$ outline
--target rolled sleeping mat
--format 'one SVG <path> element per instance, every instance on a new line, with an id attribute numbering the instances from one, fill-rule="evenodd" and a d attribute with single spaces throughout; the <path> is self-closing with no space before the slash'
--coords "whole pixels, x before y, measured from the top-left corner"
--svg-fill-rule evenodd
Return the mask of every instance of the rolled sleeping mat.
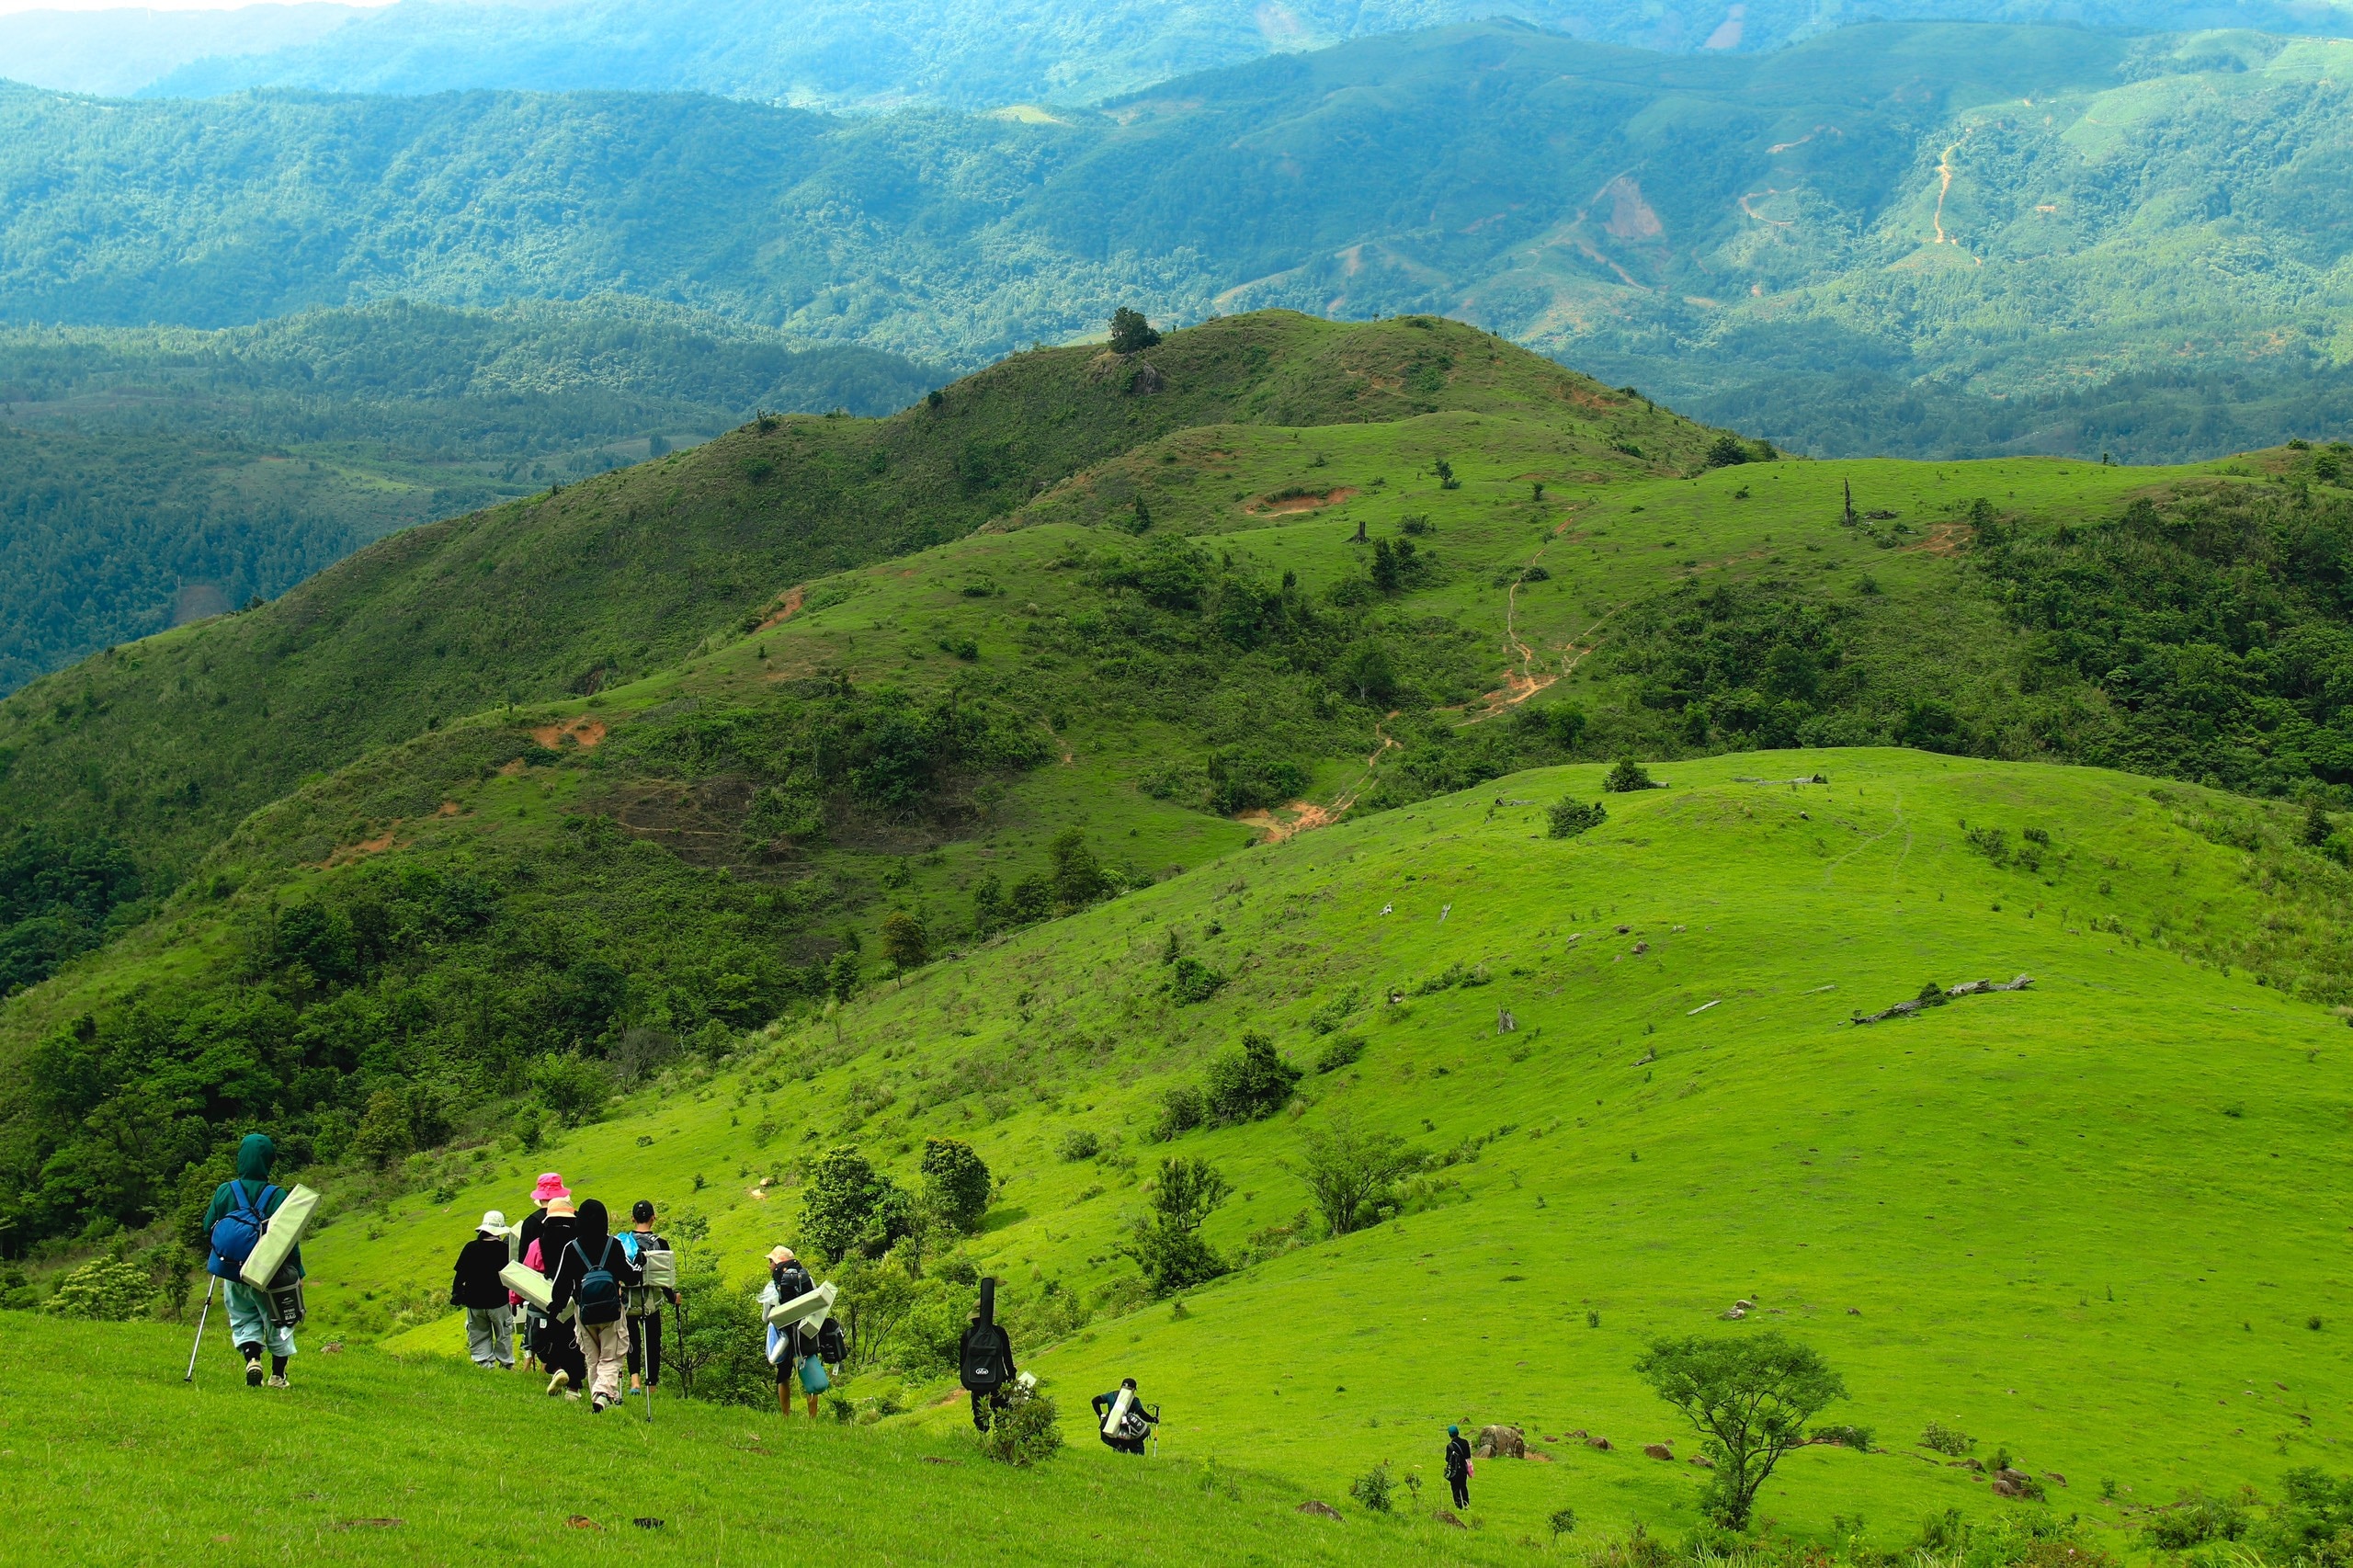
<path id="1" fill-rule="evenodd" d="M 552 1293 L 551 1280 L 524 1264 L 516 1261 L 507 1265 L 499 1275 L 500 1282 L 544 1314 L 551 1307 Z"/>
<path id="2" fill-rule="evenodd" d="M 643 1251 L 639 1256 L 642 1271 L 642 1284 L 646 1287 L 675 1288 L 676 1284 L 676 1269 L 674 1252 L 666 1249 Z"/>
<path id="3" fill-rule="evenodd" d="M 256 1290 L 267 1290 L 281 1267 L 300 1242 L 321 1198 L 317 1192 L 298 1184 L 286 1195 L 276 1210 L 266 1220 L 263 1232 L 241 1268 L 242 1282 Z"/>
<path id="4" fill-rule="evenodd" d="M 838 1292 L 835 1286 L 829 1281 L 819 1285 L 813 1290 L 771 1308 L 765 1316 L 768 1324 L 782 1326 L 799 1324 L 814 1331 L 828 1317 Z"/>
<path id="5" fill-rule="evenodd" d="M 1106 1416 L 1102 1428 L 1103 1435 L 1107 1437 L 1117 1437 L 1133 1401 L 1133 1391 L 1122 1387 Z"/>

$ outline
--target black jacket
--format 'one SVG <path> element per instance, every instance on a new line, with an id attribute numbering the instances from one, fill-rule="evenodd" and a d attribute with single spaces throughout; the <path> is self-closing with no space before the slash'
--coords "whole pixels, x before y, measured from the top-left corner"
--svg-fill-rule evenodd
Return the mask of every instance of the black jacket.
<path id="1" fill-rule="evenodd" d="M 1091 1403 L 1099 1427 L 1116 1403 L 1120 1391 L 1114 1391 L 1095 1396 Z M 1156 1425 L 1157 1416 L 1147 1411 L 1142 1402 L 1140 1393 L 1132 1394 L 1129 1408 L 1130 1414 L 1151 1425 Z"/>
<path id="2" fill-rule="evenodd" d="M 508 1306 L 507 1289 L 499 1281 L 499 1275 L 509 1260 L 507 1243 L 503 1240 L 479 1236 L 461 1249 L 455 1265 L 450 1302 L 455 1307 L 492 1309 Z"/>
<path id="3" fill-rule="evenodd" d="M 1472 1447 L 1467 1439 L 1457 1435 L 1449 1441 L 1445 1453 L 1445 1474 L 1450 1480 L 1468 1476 Z"/>

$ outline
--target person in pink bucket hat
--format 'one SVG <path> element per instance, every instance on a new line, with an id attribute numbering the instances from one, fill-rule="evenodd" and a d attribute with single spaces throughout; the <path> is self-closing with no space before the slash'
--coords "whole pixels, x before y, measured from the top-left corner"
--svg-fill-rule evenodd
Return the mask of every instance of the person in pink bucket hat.
<path id="1" fill-rule="evenodd" d="M 551 1171 L 540 1174 L 531 1196 L 535 1206 L 534 1211 L 523 1220 L 518 1231 L 516 1255 L 518 1258 L 529 1253 L 533 1243 L 539 1240 L 547 1217 L 546 1209 L 556 1199 L 569 1199 L 570 1194 L 560 1174 Z M 536 1364 L 538 1341 L 531 1332 L 530 1312 L 518 1312 L 515 1319 L 515 1329 L 525 1341 L 527 1369 Z M 520 1297 L 515 1297 L 516 1305 L 521 1306 Z"/>

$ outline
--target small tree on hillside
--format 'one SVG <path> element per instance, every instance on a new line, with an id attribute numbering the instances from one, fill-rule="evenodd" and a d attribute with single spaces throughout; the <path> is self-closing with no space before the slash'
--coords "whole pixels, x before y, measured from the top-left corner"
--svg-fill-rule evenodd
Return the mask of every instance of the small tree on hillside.
<path id="1" fill-rule="evenodd" d="M 2308 801 L 2307 812 L 2302 834 L 2302 842 L 2308 846 L 2318 847 L 2326 844 L 2333 834 L 2334 828 L 2324 801 L 2317 795 Z"/>
<path id="2" fill-rule="evenodd" d="M 1232 1193 L 1228 1182 L 1209 1162 L 1197 1158 L 1164 1158 L 1152 1196 L 1152 1216 L 1136 1221 L 1131 1242 L 1119 1250 L 1137 1262 L 1153 1293 L 1163 1296 L 1203 1283 L 1226 1272 L 1225 1261 L 1197 1233 L 1200 1224 Z"/>
<path id="3" fill-rule="evenodd" d="M 1301 1173 L 1332 1235 L 1348 1234 L 1379 1221 L 1381 1205 L 1397 1177 L 1418 1165 L 1420 1158 L 1392 1133 L 1361 1128 L 1343 1113 L 1327 1131 L 1309 1131 L 1305 1136 Z"/>
<path id="4" fill-rule="evenodd" d="M 1124 355 L 1150 348 L 1159 344 L 1161 336 L 1142 313 L 1123 305 L 1116 310 L 1110 323 L 1110 347 L 1114 352 Z"/>
<path id="5" fill-rule="evenodd" d="M 877 1257 L 915 1229 L 918 1219 L 914 1202 L 888 1174 L 877 1170 L 854 1146 L 840 1146 L 819 1157 L 810 1170 L 803 1196 L 802 1242 L 830 1263 L 855 1254 Z"/>
<path id="6" fill-rule="evenodd" d="M 1658 787 L 1643 765 L 1631 757 L 1620 757 L 1605 780 L 1604 789 L 1610 792 L 1634 792 Z"/>
<path id="7" fill-rule="evenodd" d="M 1707 1500 L 1710 1512 L 1733 1529 L 1746 1528 L 1758 1491 L 1786 1451 L 1806 1441 L 1807 1425 L 1821 1409 L 1847 1393 L 1842 1379 L 1809 1346 L 1769 1330 L 1750 1335 L 1656 1341 L 1635 1365 L 1635 1370 L 1667 1402 L 1682 1411 L 1702 1435 L 1716 1467 Z"/>
<path id="8" fill-rule="evenodd" d="M 1245 1033 L 1237 1049 L 1212 1061 L 1206 1074 L 1206 1088 L 1211 1119 L 1220 1125 L 1253 1121 L 1274 1114 L 1286 1105 L 1304 1071 L 1279 1055 L 1270 1038 L 1253 1030 Z"/>
<path id="9" fill-rule="evenodd" d="M 903 971 L 921 968 L 929 959 L 927 933 L 921 921 L 908 912 L 897 911 L 885 917 L 881 924 L 881 936 L 885 957 Z"/>
<path id="10" fill-rule="evenodd" d="M 1065 911 L 1075 911 L 1097 900 L 1107 892 L 1107 881 L 1099 861 L 1078 829 L 1073 828 L 1061 833 L 1049 846 L 1052 865 L 1052 887 L 1057 904 Z"/>
<path id="11" fill-rule="evenodd" d="M 958 1139 L 935 1137 L 927 1140 L 921 1164 L 928 1205 L 958 1233 L 977 1234 L 989 1206 L 992 1189 L 991 1172 L 971 1145 Z"/>
<path id="12" fill-rule="evenodd" d="M 1607 811 L 1598 801 L 1589 804 L 1571 799 L 1564 799 L 1548 809 L 1548 835 L 1555 839 L 1575 836 L 1599 825 L 1607 820 Z"/>

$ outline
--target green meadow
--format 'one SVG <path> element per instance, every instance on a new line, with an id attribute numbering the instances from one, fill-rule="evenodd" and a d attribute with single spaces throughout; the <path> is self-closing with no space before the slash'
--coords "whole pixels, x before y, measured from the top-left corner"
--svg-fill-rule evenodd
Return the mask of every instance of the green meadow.
<path id="1" fill-rule="evenodd" d="M 2258 807 L 2122 776 L 1881 751 L 1754 755 L 1659 767 L 1668 789 L 1608 799 L 1609 821 L 1569 841 L 1544 837 L 1542 804 L 1599 795 L 1600 768 L 1553 769 L 1250 851 L 883 987 L 830 1019 L 777 1033 L 736 1071 L 675 1085 L 529 1160 L 496 1155 L 443 1204 L 407 1201 L 331 1228 L 313 1247 L 316 1309 L 326 1323 L 390 1282 L 428 1290 L 480 1208 L 517 1205 L 533 1167 L 561 1168 L 580 1192 L 701 1211 L 729 1274 L 756 1284 L 759 1252 L 795 1231 L 790 1154 L 848 1141 L 888 1162 L 942 1128 L 970 1138 L 1006 1184 L 974 1261 L 1017 1286 L 1093 1290 L 1133 1267 L 1113 1255 L 1158 1154 L 1206 1156 L 1236 1189 L 1203 1233 L 1228 1250 L 1301 1211 L 1300 1136 L 1343 1112 L 1458 1158 L 1432 1207 L 1354 1235 L 1285 1251 L 1211 1286 L 1023 1350 L 1086 1446 L 1085 1397 L 1131 1374 L 1166 1409 L 1165 1458 L 1268 1471 L 1327 1497 L 1383 1460 L 1440 1489 L 1436 1462 L 1446 1422 L 1523 1424 L 1542 1460 L 1483 1465 L 1472 1509 L 1488 1531 L 1532 1537 L 1566 1505 L 1598 1536 L 1690 1524 L 1699 1472 L 1643 1457 L 1646 1443 L 1692 1444 L 1630 1369 L 1653 1336 L 1712 1331 L 1735 1299 L 1823 1350 L 1852 1392 L 1824 1417 L 1875 1431 L 1879 1451 L 1813 1446 L 1791 1457 L 1765 1506 L 1781 1530 L 1819 1540 L 1859 1514 L 1876 1545 L 1899 1548 L 1937 1510 L 2079 1513 L 2109 1550 L 2129 1550 L 2141 1509 L 2334 1460 L 2348 1394 L 2334 1306 L 2344 1181 L 2327 1156 L 2347 1113 L 2344 1018 L 2291 994 L 2294 980 L 2197 959 L 2193 936 L 2260 921 L 2278 879 L 2344 880 Z M 1362 1059 L 1303 1082 L 1298 1108 L 1267 1121 L 1144 1144 L 1160 1094 L 1253 1026 L 1313 1061 L 1312 1017 L 1347 997 Z M 2053 1481 L 2049 1504 L 1996 1503 L 1983 1479 L 1914 1444 L 1930 1420 L 1959 1427 Z M 905 1098 L 966 1058 L 1017 1062 L 1015 1092 L 863 1117 L 877 1084 Z M 2032 986 L 1871 1026 L 1848 1022 L 1938 983 L 2027 975 Z M 1232 980 L 1209 1004 L 1180 1008 L 1161 993 L 1169 931 Z M 2037 868 L 1992 863 L 1961 824 L 2048 835 Z M 1124 1139 L 1135 1168 L 1058 1157 L 1074 1128 Z M 870 1375 L 852 1394 L 896 1391 L 919 1413 L 952 1386 Z M 392 1339 L 393 1349 L 457 1353 L 454 1323 Z M 944 1442 L 962 1425 L 960 1407 L 897 1418 Z"/>

